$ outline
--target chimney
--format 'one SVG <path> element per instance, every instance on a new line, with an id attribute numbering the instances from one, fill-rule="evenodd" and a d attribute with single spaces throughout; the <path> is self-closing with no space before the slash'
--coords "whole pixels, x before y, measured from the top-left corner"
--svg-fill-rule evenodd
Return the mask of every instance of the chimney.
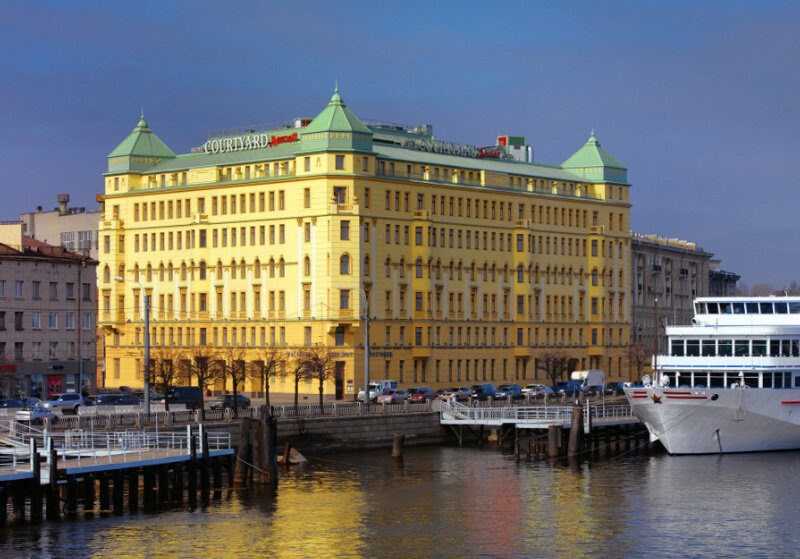
<path id="1" fill-rule="evenodd" d="M 67 214 L 67 205 L 70 199 L 69 194 L 57 194 L 57 200 L 59 204 L 59 215 L 63 216 Z"/>

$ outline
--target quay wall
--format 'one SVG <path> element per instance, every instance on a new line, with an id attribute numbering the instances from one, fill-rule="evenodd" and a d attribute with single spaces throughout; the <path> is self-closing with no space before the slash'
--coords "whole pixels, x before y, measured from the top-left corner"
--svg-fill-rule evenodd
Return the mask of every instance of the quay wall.
<path id="1" fill-rule="evenodd" d="M 286 442 L 301 452 L 330 453 L 343 451 L 388 448 L 392 447 L 395 434 L 403 434 L 405 446 L 413 446 L 444 443 L 451 440 L 447 428 L 441 425 L 439 413 L 435 412 L 389 415 L 374 415 L 359 417 L 336 417 L 278 419 L 277 425 L 278 444 L 282 447 Z M 241 435 L 241 420 L 232 420 L 228 423 L 207 424 L 208 432 L 221 431 L 231 432 L 233 446 L 238 446 Z"/>

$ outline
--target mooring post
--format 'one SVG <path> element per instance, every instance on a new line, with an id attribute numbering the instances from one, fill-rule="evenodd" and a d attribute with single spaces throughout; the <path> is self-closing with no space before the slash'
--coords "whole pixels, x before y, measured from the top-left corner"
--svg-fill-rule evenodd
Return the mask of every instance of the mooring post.
<path id="1" fill-rule="evenodd" d="M 202 459 L 201 460 L 201 491 L 204 493 L 208 492 L 210 488 L 209 473 L 210 462 L 209 453 L 208 434 L 202 423 L 200 426 Z"/>
<path id="2" fill-rule="evenodd" d="M 109 479 L 107 472 L 101 472 L 99 476 L 99 492 L 100 510 L 110 510 L 110 502 Z"/>
<path id="3" fill-rule="evenodd" d="M 560 451 L 561 427 L 560 425 L 550 425 L 548 428 L 548 457 L 551 459 L 558 459 Z"/>
<path id="4" fill-rule="evenodd" d="M 129 511 L 133 513 L 138 511 L 139 503 L 139 478 L 138 471 L 134 469 L 128 470 L 128 499 Z"/>
<path id="5" fill-rule="evenodd" d="M 248 473 L 252 459 L 251 419 L 243 418 L 241 425 L 240 443 L 237 454 L 237 459 L 234 468 L 234 481 L 235 485 L 244 485 L 248 478 Z"/>
<path id="6" fill-rule="evenodd" d="M 190 459 L 187 466 L 188 470 L 188 503 L 190 508 L 195 508 L 197 500 L 197 461 L 196 438 L 194 435 L 190 435 L 189 439 Z"/>
<path id="7" fill-rule="evenodd" d="M 52 438 L 47 437 L 48 461 L 48 484 L 46 510 L 46 518 L 49 520 L 58 520 L 60 517 L 58 484 L 57 455 L 56 449 L 54 448 Z"/>
<path id="8" fill-rule="evenodd" d="M 33 475 L 31 493 L 30 518 L 32 522 L 38 522 L 42 520 L 42 502 L 41 479 L 41 458 L 38 451 L 36 440 L 30 438 L 31 460 L 31 466 Z"/>
<path id="9" fill-rule="evenodd" d="M 395 433 L 393 439 L 393 448 L 391 454 L 392 458 L 399 459 L 403 459 L 404 443 L 404 434 L 400 433 Z"/>
<path id="10" fill-rule="evenodd" d="M 578 455 L 580 451 L 579 445 L 580 445 L 582 430 L 582 406 L 576 403 L 572 407 L 572 414 L 567 453 L 568 457 L 574 457 Z"/>

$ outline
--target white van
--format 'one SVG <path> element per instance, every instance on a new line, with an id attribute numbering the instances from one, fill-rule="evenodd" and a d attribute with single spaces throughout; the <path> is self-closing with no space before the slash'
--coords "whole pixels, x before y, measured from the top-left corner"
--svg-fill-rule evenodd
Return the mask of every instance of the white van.
<path id="1" fill-rule="evenodd" d="M 382 380 L 369 383 L 369 398 L 371 402 L 375 402 L 379 396 L 391 389 L 397 389 L 398 385 L 397 381 L 387 380 Z M 364 390 L 362 386 L 357 395 L 357 401 L 364 402 Z"/>
<path id="2" fill-rule="evenodd" d="M 582 382 L 581 391 L 585 393 L 588 392 L 603 392 L 605 385 L 605 374 L 603 370 L 586 370 L 582 371 L 573 371 L 571 375 L 572 380 Z"/>

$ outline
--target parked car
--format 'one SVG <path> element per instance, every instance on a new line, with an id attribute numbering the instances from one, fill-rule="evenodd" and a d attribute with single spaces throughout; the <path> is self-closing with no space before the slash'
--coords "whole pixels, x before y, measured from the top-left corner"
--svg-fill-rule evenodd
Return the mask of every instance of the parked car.
<path id="1" fill-rule="evenodd" d="M 42 402 L 39 398 L 31 396 L 22 400 L 24 409 L 31 409 Z"/>
<path id="2" fill-rule="evenodd" d="M 4 409 L 15 408 L 23 408 L 24 406 L 23 401 L 16 399 L 6 399 L 0 402 L 0 408 Z"/>
<path id="3" fill-rule="evenodd" d="M 407 398 L 407 393 L 402 390 L 391 389 L 378 396 L 377 401 L 379 403 L 388 404 L 403 403 Z"/>
<path id="4" fill-rule="evenodd" d="M 573 396 L 579 394 L 581 391 L 582 385 L 582 381 L 570 380 L 566 381 L 558 382 L 554 391 L 558 394 L 566 394 L 569 396 Z"/>
<path id="5" fill-rule="evenodd" d="M 416 403 L 420 403 L 435 399 L 439 397 L 439 394 L 428 387 L 419 387 L 411 397 L 411 402 Z"/>
<path id="6" fill-rule="evenodd" d="M 106 394 L 98 394 L 96 398 L 96 405 L 100 406 L 111 405 L 129 405 L 136 406 L 141 404 L 140 400 L 136 395 L 129 393 L 110 393 Z"/>
<path id="7" fill-rule="evenodd" d="M 229 409 L 233 408 L 234 402 L 234 396 L 231 394 L 225 394 L 222 398 L 212 401 L 210 405 L 210 409 Z M 236 394 L 236 404 L 238 409 L 245 409 L 249 408 L 251 403 L 250 399 L 240 394 Z"/>
<path id="8" fill-rule="evenodd" d="M 622 395 L 625 384 L 624 382 L 619 381 L 617 382 L 611 382 L 606 384 L 604 392 L 607 395 Z"/>
<path id="9" fill-rule="evenodd" d="M 453 390 L 453 394 L 457 401 L 468 401 L 472 393 L 471 387 L 463 386 L 465 387 L 459 387 Z"/>
<path id="10" fill-rule="evenodd" d="M 496 394 L 496 390 L 494 385 L 490 383 L 485 383 L 483 384 L 478 384 L 472 385 L 471 389 L 473 397 L 479 400 L 485 400 L 489 397 L 494 397 Z"/>
<path id="11" fill-rule="evenodd" d="M 510 397 L 513 399 L 521 399 L 523 396 L 521 386 L 518 384 L 505 384 L 497 387 L 495 398 L 506 398 Z"/>
<path id="12" fill-rule="evenodd" d="M 24 409 L 16 412 L 15 417 L 16 421 L 24 421 L 34 423 L 39 423 L 46 419 L 57 421 L 58 415 L 49 409 L 45 408 L 43 404 L 39 404 L 28 410 Z"/>
<path id="13" fill-rule="evenodd" d="M 543 384 L 529 384 L 522 389 L 522 393 L 527 396 L 531 398 L 536 398 L 543 397 L 546 395 L 552 395 L 554 390 L 550 387 Z"/>
<path id="14" fill-rule="evenodd" d="M 200 387 L 194 386 L 178 386 L 170 389 L 162 402 L 170 405 L 175 404 L 184 404 L 187 409 L 197 409 L 201 407 L 203 403 L 203 395 Z"/>
<path id="15" fill-rule="evenodd" d="M 70 411 L 77 414 L 80 407 L 91 405 L 86 401 L 80 393 L 62 393 L 60 394 L 54 394 L 47 400 L 42 403 L 41 406 L 48 410 L 53 411 L 57 410 Z"/>

